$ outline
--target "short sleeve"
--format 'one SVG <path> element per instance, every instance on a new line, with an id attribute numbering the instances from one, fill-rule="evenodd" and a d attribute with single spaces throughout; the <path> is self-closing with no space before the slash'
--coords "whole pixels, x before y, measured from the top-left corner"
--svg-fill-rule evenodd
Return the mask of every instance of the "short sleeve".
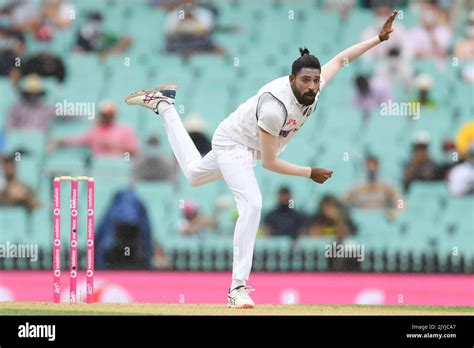
<path id="1" fill-rule="evenodd" d="M 287 112 L 283 104 L 269 93 L 264 93 L 260 98 L 257 107 L 257 116 L 258 120 L 257 125 L 269 133 L 274 136 L 279 136 L 281 130 L 285 122 Z"/>

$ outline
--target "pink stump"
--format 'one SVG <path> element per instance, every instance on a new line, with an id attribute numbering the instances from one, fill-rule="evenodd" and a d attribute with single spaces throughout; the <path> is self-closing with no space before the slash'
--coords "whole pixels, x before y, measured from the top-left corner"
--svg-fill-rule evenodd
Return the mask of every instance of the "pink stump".
<path id="1" fill-rule="evenodd" d="M 86 261 L 87 275 L 87 303 L 94 303 L 94 290 L 93 286 L 94 278 L 94 204 L 95 186 L 94 179 L 89 178 L 88 182 L 87 205 L 87 244 Z"/>
<path id="2" fill-rule="evenodd" d="M 74 179 L 71 182 L 71 197 L 70 208 L 71 220 L 70 243 L 70 303 L 77 303 L 77 284 L 78 262 L 78 243 L 77 239 L 78 229 L 78 181 Z"/>
<path id="3" fill-rule="evenodd" d="M 60 302 L 60 288 L 61 266 L 61 251 L 60 228 L 60 180 L 55 177 L 53 184 L 53 278 L 53 300 L 56 304 Z"/>

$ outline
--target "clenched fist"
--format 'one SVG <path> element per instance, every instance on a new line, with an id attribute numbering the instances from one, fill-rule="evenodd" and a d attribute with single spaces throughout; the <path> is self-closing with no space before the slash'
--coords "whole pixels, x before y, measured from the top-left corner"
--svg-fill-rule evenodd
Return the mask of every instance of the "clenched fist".
<path id="1" fill-rule="evenodd" d="M 332 176 L 333 171 L 321 168 L 312 168 L 311 170 L 311 174 L 310 178 L 315 182 L 321 184 L 323 183 Z"/>

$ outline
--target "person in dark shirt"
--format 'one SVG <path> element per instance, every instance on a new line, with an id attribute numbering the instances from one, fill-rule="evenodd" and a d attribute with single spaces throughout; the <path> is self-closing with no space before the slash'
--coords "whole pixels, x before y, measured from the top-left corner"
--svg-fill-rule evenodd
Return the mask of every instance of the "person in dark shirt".
<path id="1" fill-rule="evenodd" d="M 23 33 L 14 31 L 0 23 L 0 76 L 8 76 L 10 72 L 15 66 L 15 58 L 22 56 L 25 50 L 25 39 Z"/>
<path id="2" fill-rule="evenodd" d="M 306 223 L 306 216 L 294 208 L 290 190 L 286 187 L 281 187 L 278 193 L 278 199 L 277 206 L 264 217 L 264 229 L 266 234 L 272 236 L 289 236 L 294 239 L 299 236 Z"/>
<path id="3" fill-rule="evenodd" d="M 14 83 L 18 82 L 20 78 L 31 74 L 35 74 L 44 77 L 52 77 L 62 84 L 66 76 L 66 70 L 65 65 L 62 59 L 51 52 L 50 44 L 53 37 L 53 33 L 51 29 L 45 26 L 37 30 L 35 34 L 35 37 L 38 42 L 37 45 L 39 49 L 39 53 L 29 58 L 22 64 L 18 68 L 13 70 L 12 75 Z"/>
<path id="4" fill-rule="evenodd" d="M 403 185 L 405 192 L 408 192 L 410 186 L 413 181 L 434 181 L 442 179 L 439 166 L 431 159 L 428 152 L 429 140 L 429 136 L 424 133 L 420 133 L 415 136 L 415 138 L 412 149 L 412 156 L 409 161 L 405 166 L 403 180 Z"/>

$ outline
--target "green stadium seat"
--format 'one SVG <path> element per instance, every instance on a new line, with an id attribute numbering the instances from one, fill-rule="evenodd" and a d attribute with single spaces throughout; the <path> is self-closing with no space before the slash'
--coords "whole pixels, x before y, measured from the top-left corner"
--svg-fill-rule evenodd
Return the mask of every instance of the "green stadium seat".
<path id="1" fill-rule="evenodd" d="M 28 217 L 28 213 L 26 209 L 22 207 L 0 207 L 0 230 L 2 231 L 0 235 L 1 243 L 4 244 L 9 241 L 11 244 L 20 243 L 27 243 L 28 241 L 27 235 Z"/>
<path id="2" fill-rule="evenodd" d="M 42 132 L 33 130 L 9 130 L 5 133 L 5 137 L 6 153 L 12 153 L 16 151 L 22 152 L 23 149 L 24 155 L 29 155 L 35 158 L 41 158 L 45 150 L 45 136 Z"/>

